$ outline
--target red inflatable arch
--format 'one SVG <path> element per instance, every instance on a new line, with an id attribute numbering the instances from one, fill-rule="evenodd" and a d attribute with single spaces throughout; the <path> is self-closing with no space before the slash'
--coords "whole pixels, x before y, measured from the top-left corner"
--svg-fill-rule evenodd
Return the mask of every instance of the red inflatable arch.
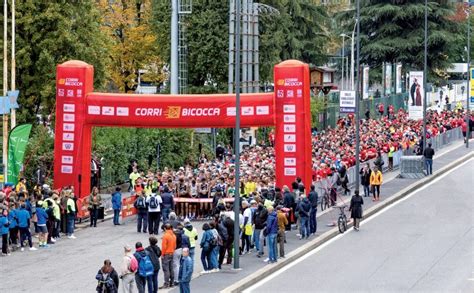
<path id="1" fill-rule="evenodd" d="M 144 95 L 97 93 L 93 92 L 93 66 L 81 61 L 69 61 L 57 66 L 56 120 L 54 160 L 54 188 L 61 188 L 65 186 L 74 186 L 77 197 L 82 198 L 90 193 L 91 128 L 105 126 L 110 127 L 186 128 L 213 127 L 232 128 L 235 124 L 235 95 L 230 94 L 216 95 Z M 274 69 L 275 85 L 275 93 L 241 94 L 241 123 L 242 127 L 259 126 L 275 126 L 276 182 L 277 186 L 290 185 L 299 175 L 308 188 L 311 181 L 311 152 L 309 68 L 307 64 L 294 60 L 289 60 L 276 65 Z"/>

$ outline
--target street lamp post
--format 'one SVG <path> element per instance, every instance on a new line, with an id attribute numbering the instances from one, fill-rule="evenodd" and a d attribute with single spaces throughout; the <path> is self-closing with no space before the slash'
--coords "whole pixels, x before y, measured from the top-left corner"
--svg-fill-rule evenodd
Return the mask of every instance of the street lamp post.
<path id="1" fill-rule="evenodd" d="M 424 93 L 423 102 L 423 135 L 422 139 L 423 143 L 422 150 L 423 152 L 426 147 L 427 143 L 426 138 L 426 130 L 427 132 L 426 125 L 427 119 L 426 114 L 426 110 L 427 94 L 426 90 L 427 78 L 427 49 L 428 27 L 428 7 L 427 0 L 425 0 L 425 5 L 424 26 L 424 68 L 423 89 Z"/>
<path id="2" fill-rule="evenodd" d="M 345 89 L 344 82 L 344 66 L 345 48 L 345 34 L 340 34 L 340 35 L 342 38 L 342 58 L 341 62 L 342 66 L 341 83 L 341 89 Z"/>
<path id="3" fill-rule="evenodd" d="M 354 24 L 354 28 L 352 32 L 351 43 L 351 90 L 354 90 L 354 72 L 355 74 L 354 67 L 354 44 L 355 36 L 354 36 L 357 25 L 359 21 L 358 20 L 360 16 L 359 14 L 356 19 L 356 23 Z M 360 14 L 360 11 L 359 12 Z"/>
<path id="4" fill-rule="evenodd" d="M 360 104 L 360 75 L 361 77 L 360 70 L 360 20 L 359 22 L 360 16 L 360 0 L 357 0 L 357 15 L 356 19 L 357 37 L 357 76 L 356 99 L 356 107 L 355 112 L 356 124 L 356 144 L 355 148 L 356 168 L 356 190 L 359 190 L 360 182 L 360 177 L 358 173 L 360 169 L 360 149 L 360 110 L 359 112 Z M 354 34 L 353 36 L 352 43 L 354 42 Z M 354 50 L 351 51 L 354 52 Z"/>
<path id="5" fill-rule="evenodd" d="M 470 90 L 471 92 L 470 85 L 471 72 L 470 65 L 471 62 L 470 57 L 470 23 L 470 12 L 471 6 L 470 8 L 471 3 L 468 3 L 467 8 L 467 41 L 467 89 L 466 114 L 466 118 L 465 116 L 467 128 L 466 131 L 466 148 L 469 148 L 470 128 L 469 121 L 470 123 Z"/>

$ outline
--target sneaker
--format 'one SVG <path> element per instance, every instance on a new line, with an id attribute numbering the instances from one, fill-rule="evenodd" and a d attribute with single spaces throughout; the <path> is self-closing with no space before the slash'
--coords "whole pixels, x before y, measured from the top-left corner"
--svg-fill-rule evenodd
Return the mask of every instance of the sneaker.
<path id="1" fill-rule="evenodd" d="M 263 261 L 265 262 L 269 262 L 269 260 L 271 259 L 267 258 Z"/>
<path id="2" fill-rule="evenodd" d="M 202 275 L 204 275 L 209 273 L 210 272 L 205 270 L 199 273 Z"/>
<path id="3" fill-rule="evenodd" d="M 24 251 L 24 247 L 21 247 L 21 251 L 23 252 Z"/>
<path id="4" fill-rule="evenodd" d="M 67 237 L 70 239 L 75 239 L 78 237 L 73 236 L 75 235 L 71 235 Z"/>
<path id="5" fill-rule="evenodd" d="M 221 271 L 217 268 L 215 269 L 213 269 L 212 272 L 217 272 Z"/>
<path id="6" fill-rule="evenodd" d="M 34 251 L 38 250 L 38 249 L 34 247 L 30 247 L 29 249 L 30 251 Z"/>
<path id="7" fill-rule="evenodd" d="M 51 242 L 55 243 L 56 241 L 56 239 L 55 238 L 51 238 Z"/>

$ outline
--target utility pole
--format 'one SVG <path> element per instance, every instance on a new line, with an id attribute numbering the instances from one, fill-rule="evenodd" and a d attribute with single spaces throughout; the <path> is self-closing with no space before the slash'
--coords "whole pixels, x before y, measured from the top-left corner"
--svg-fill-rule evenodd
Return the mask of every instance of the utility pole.
<path id="1" fill-rule="evenodd" d="M 171 17 L 171 55 L 170 86 L 170 93 L 177 96 L 179 87 L 178 82 L 178 74 L 179 70 L 178 61 L 178 8 L 179 10 L 178 3 L 179 0 L 171 0 L 172 4 Z"/>
<path id="2" fill-rule="evenodd" d="M 236 10 L 235 17 L 236 21 L 235 38 L 235 81 L 236 103 L 236 120 L 234 136 L 235 164 L 235 186 L 234 207 L 233 205 L 234 215 L 234 269 L 239 269 L 239 254 L 238 247 L 239 249 L 240 231 L 239 219 L 240 211 L 240 116 L 241 112 L 240 107 L 240 69 L 241 65 L 240 60 L 240 44 L 241 40 L 240 36 L 241 14 L 241 0 L 236 0 Z"/>
<path id="3" fill-rule="evenodd" d="M 12 25 L 11 32 L 12 43 L 11 54 L 11 91 L 15 91 L 16 89 L 16 62 L 15 33 L 15 0 L 12 0 L 11 3 L 11 21 Z M 12 108 L 11 111 L 11 128 L 13 129 L 16 125 L 16 109 Z"/>
<path id="4" fill-rule="evenodd" d="M 7 99 L 8 83 L 8 67 L 7 44 L 8 46 L 7 39 L 7 31 L 8 27 L 7 26 L 8 22 L 7 21 L 8 17 L 7 12 L 7 0 L 4 0 L 4 29 L 3 52 L 3 96 Z M 4 181 L 7 182 L 8 178 L 7 179 L 8 157 L 8 133 L 9 135 L 8 126 L 8 115 L 6 112 L 3 116 L 3 163 L 4 171 L 3 169 L 4 177 Z"/>
<path id="5" fill-rule="evenodd" d="M 360 137 L 360 110 L 359 112 L 360 104 L 360 76 L 361 78 L 360 69 L 360 20 L 359 22 L 360 16 L 360 0 L 357 0 L 357 16 L 356 20 L 357 30 L 357 79 L 355 91 L 356 91 L 356 107 L 355 111 L 356 125 L 356 144 L 355 148 L 356 166 L 356 190 L 358 190 L 360 185 L 360 177 L 358 173 L 360 169 Z"/>
<path id="6" fill-rule="evenodd" d="M 471 64 L 470 55 L 470 11 L 471 7 L 469 2 L 467 5 L 468 10 L 467 11 L 467 24 L 468 22 L 467 29 L 467 92 L 466 90 L 467 95 L 466 108 L 466 122 L 467 126 L 466 135 L 466 148 L 469 148 L 470 128 L 469 121 L 470 123 L 470 81 L 471 75 L 470 62 Z"/>
<path id="7" fill-rule="evenodd" d="M 342 38 L 342 56 L 341 61 L 342 65 L 341 82 L 341 89 L 345 89 L 344 82 L 344 67 L 345 49 L 345 34 L 341 34 Z"/>
<path id="8" fill-rule="evenodd" d="M 427 145 L 426 136 L 426 125 L 427 119 L 426 114 L 426 110 L 427 94 L 426 90 L 427 78 L 427 49 L 428 27 L 428 2 L 429 1 L 425 0 L 425 9 L 424 30 L 424 68 L 423 89 L 424 94 L 423 101 L 423 138 L 422 136 L 423 146 L 422 150 L 423 152 Z"/>

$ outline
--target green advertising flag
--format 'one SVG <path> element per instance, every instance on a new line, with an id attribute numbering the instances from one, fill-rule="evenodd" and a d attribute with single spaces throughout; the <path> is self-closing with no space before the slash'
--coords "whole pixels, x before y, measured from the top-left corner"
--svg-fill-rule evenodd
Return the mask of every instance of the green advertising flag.
<path id="1" fill-rule="evenodd" d="M 22 125 L 18 125 L 10 131 L 8 143 L 8 156 L 7 175 L 6 182 L 17 184 L 20 171 L 22 171 L 25 152 L 27 146 L 30 133 L 32 126 L 31 124 L 26 124 Z"/>

